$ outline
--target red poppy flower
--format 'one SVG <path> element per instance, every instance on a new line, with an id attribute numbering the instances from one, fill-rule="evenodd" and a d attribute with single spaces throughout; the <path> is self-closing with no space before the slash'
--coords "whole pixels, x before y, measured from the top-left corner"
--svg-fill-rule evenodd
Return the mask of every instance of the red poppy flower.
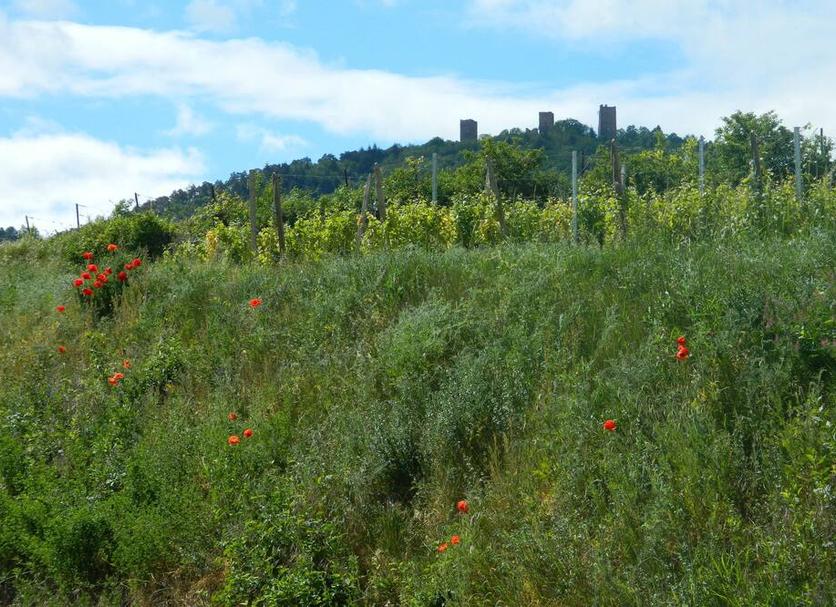
<path id="1" fill-rule="evenodd" d="M 112 269 L 111 267 L 107 267 L 104 272 L 104 274 L 108 276 L 112 275 L 113 270 Z"/>
<path id="2" fill-rule="evenodd" d="M 465 500 L 461 500 L 457 502 L 456 507 L 459 512 L 463 513 L 467 513 L 469 510 L 469 505 L 467 501 Z"/>
<path id="3" fill-rule="evenodd" d="M 100 288 L 104 285 L 103 284 L 101 281 L 97 280 L 93 283 L 94 288 Z"/>
<path id="4" fill-rule="evenodd" d="M 688 348 L 684 346 L 680 346 L 677 352 L 676 356 L 677 360 L 684 360 L 688 358 L 689 356 L 689 352 Z"/>
<path id="5" fill-rule="evenodd" d="M 128 359 L 124 359 L 122 365 L 124 369 L 129 369 L 131 368 L 131 364 L 129 360 Z"/>
<path id="6" fill-rule="evenodd" d="M 85 288 L 82 292 L 84 296 L 92 296 L 93 294 L 93 290 L 89 288 Z"/>
<path id="7" fill-rule="evenodd" d="M 88 260 L 94 259 L 93 258 L 93 253 L 89 251 L 87 251 L 82 254 L 83 259 Z"/>
<path id="8" fill-rule="evenodd" d="M 124 271 L 120 271 L 117 275 L 117 279 L 121 282 L 125 282 L 127 279 L 127 273 Z"/>
<path id="9" fill-rule="evenodd" d="M 230 412 L 228 415 L 228 420 L 231 421 L 236 421 L 238 417 L 236 413 L 234 412 Z"/>
<path id="10" fill-rule="evenodd" d="M 251 308 L 255 308 L 261 305 L 263 301 L 259 298 L 254 298 L 249 301 L 249 304 Z"/>
<path id="11" fill-rule="evenodd" d="M 63 305 L 58 305 L 56 308 L 57 312 L 62 313 L 65 311 L 65 306 Z"/>
<path id="12" fill-rule="evenodd" d="M 443 553 L 448 548 L 448 544 L 446 542 L 444 543 L 440 544 L 437 549 L 438 554 L 439 553 Z"/>
<path id="13" fill-rule="evenodd" d="M 683 336 L 681 336 L 676 339 L 678 345 L 683 346 L 686 344 L 686 338 Z"/>
<path id="14" fill-rule="evenodd" d="M 138 258 L 136 258 L 132 260 L 132 264 L 134 268 L 140 267 L 142 263 L 140 259 Z"/>
<path id="15" fill-rule="evenodd" d="M 125 264 L 124 265 L 124 269 L 129 271 L 133 269 L 133 264 L 129 262 Z"/>
<path id="16" fill-rule="evenodd" d="M 459 544 L 461 540 L 459 535 L 453 535 L 451 538 L 450 543 L 453 545 L 457 545 Z"/>
<path id="17" fill-rule="evenodd" d="M 88 272 L 84 272 L 80 275 L 82 279 L 86 280 L 90 280 L 92 277 L 90 273 Z"/>
<path id="18" fill-rule="evenodd" d="M 101 273 L 96 276 L 97 280 L 101 281 L 102 282 L 106 282 L 107 280 L 107 276 L 103 273 Z"/>
<path id="19" fill-rule="evenodd" d="M 240 438 L 236 435 L 230 435 L 228 439 L 228 443 L 231 447 L 232 446 L 239 444 L 240 440 Z"/>
<path id="20" fill-rule="evenodd" d="M 125 375 L 124 374 L 120 372 L 117 372 L 112 376 L 118 380 L 124 379 Z"/>
<path id="21" fill-rule="evenodd" d="M 118 250 L 118 246 L 115 244 L 111 243 L 107 245 L 107 248 L 108 252 L 114 252 Z"/>
<path id="22" fill-rule="evenodd" d="M 83 285 L 84 281 L 84 280 L 80 278 L 76 278 L 73 283 L 75 287 L 79 287 Z"/>
<path id="23" fill-rule="evenodd" d="M 606 430 L 611 431 L 615 431 L 617 426 L 615 421 L 611 419 L 607 419 L 603 424 L 603 428 Z"/>
<path id="24" fill-rule="evenodd" d="M 245 438 L 249 438 L 252 437 L 253 433 L 253 430 L 249 428 L 248 428 L 244 430 L 243 434 Z"/>
<path id="25" fill-rule="evenodd" d="M 111 386 L 115 386 L 118 384 L 118 380 L 114 377 L 112 376 L 108 378 L 108 382 Z"/>
<path id="26" fill-rule="evenodd" d="M 66 352 L 66 348 L 62 345 L 57 346 L 57 350 L 60 354 L 64 354 Z"/>
<path id="27" fill-rule="evenodd" d="M 88 263 L 87 269 L 88 271 L 93 273 L 98 272 L 98 268 L 96 264 L 91 264 L 93 263 L 89 264 Z"/>

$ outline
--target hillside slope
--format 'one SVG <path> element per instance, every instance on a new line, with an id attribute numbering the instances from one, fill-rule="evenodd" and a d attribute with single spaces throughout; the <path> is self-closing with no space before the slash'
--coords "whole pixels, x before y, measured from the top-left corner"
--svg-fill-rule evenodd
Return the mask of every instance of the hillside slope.
<path id="1" fill-rule="evenodd" d="M 688 245 L 649 240 L 600 249 L 565 245 L 520 245 L 433 253 L 415 249 L 267 268 L 160 259 L 133 270 L 112 317 L 95 318 L 70 285 L 79 270 L 46 255 L 38 243 L 23 243 L 0 259 L 0 604 L 146 604 L 407 605 L 825 605 L 836 600 L 834 461 L 834 323 L 836 236 L 831 230 L 784 240 L 755 237 Z M 95 251 L 100 266 L 131 256 Z M 678 336 L 686 337 L 689 357 L 676 358 Z"/>

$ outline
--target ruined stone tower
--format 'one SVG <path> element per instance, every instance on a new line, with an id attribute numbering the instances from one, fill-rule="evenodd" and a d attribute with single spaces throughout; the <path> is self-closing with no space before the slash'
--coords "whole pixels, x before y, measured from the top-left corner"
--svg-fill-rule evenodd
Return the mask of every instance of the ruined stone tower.
<path id="1" fill-rule="evenodd" d="M 478 138 L 478 130 L 477 121 L 470 119 L 462 119 L 460 122 L 460 142 L 475 142 Z"/>
<path id="2" fill-rule="evenodd" d="M 599 114 L 598 135 L 599 139 L 608 141 L 616 137 L 617 124 L 616 119 L 616 106 L 599 105 Z"/>
<path id="3" fill-rule="evenodd" d="M 538 130 L 541 135 L 547 133 L 554 125 L 554 116 L 553 112 L 539 112 L 539 125 Z"/>

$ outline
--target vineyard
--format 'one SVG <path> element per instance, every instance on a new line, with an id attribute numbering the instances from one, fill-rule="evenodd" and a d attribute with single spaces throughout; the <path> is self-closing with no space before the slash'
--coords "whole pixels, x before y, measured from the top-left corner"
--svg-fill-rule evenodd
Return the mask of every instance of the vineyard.
<path id="1" fill-rule="evenodd" d="M 255 195 L 257 240 L 253 251 L 248 201 L 226 191 L 183 222 L 128 211 L 46 240 L 27 238 L 0 247 L 0 603 L 14 605 L 826 605 L 836 600 L 834 413 L 836 193 L 824 179 L 810 183 L 800 201 L 792 183 L 775 181 L 758 193 L 747 183 L 699 189 L 691 182 L 658 193 L 629 187 L 623 199 L 593 182 L 580 190 L 575 243 L 569 199 L 530 200 L 487 193 L 455 193 L 445 205 L 390 195 L 384 221 L 374 207 L 361 214 L 360 189 L 342 189 L 322 203 L 295 192 L 286 197 L 286 250 L 280 254 L 268 183 Z"/>

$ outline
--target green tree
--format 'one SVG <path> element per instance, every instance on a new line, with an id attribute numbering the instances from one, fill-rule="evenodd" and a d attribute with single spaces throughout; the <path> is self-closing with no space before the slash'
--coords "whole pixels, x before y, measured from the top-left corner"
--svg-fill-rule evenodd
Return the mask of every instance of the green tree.
<path id="1" fill-rule="evenodd" d="M 722 119 L 723 123 L 715 132 L 716 137 L 711 155 L 708 160 L 708 173 L 715 184 L 724 183 L 737 186 L 751 174 L 752 149 L 750 137 L 753 132 L 758 140 L 761 163 L 766 176 L 776 180 L 782 180 L 791 175 L 794 169 L 793 132 L 782 125 L 781 121 L 773 111 L 758 116 L 752 112 L 745 113 L 739 111 Z"/>

